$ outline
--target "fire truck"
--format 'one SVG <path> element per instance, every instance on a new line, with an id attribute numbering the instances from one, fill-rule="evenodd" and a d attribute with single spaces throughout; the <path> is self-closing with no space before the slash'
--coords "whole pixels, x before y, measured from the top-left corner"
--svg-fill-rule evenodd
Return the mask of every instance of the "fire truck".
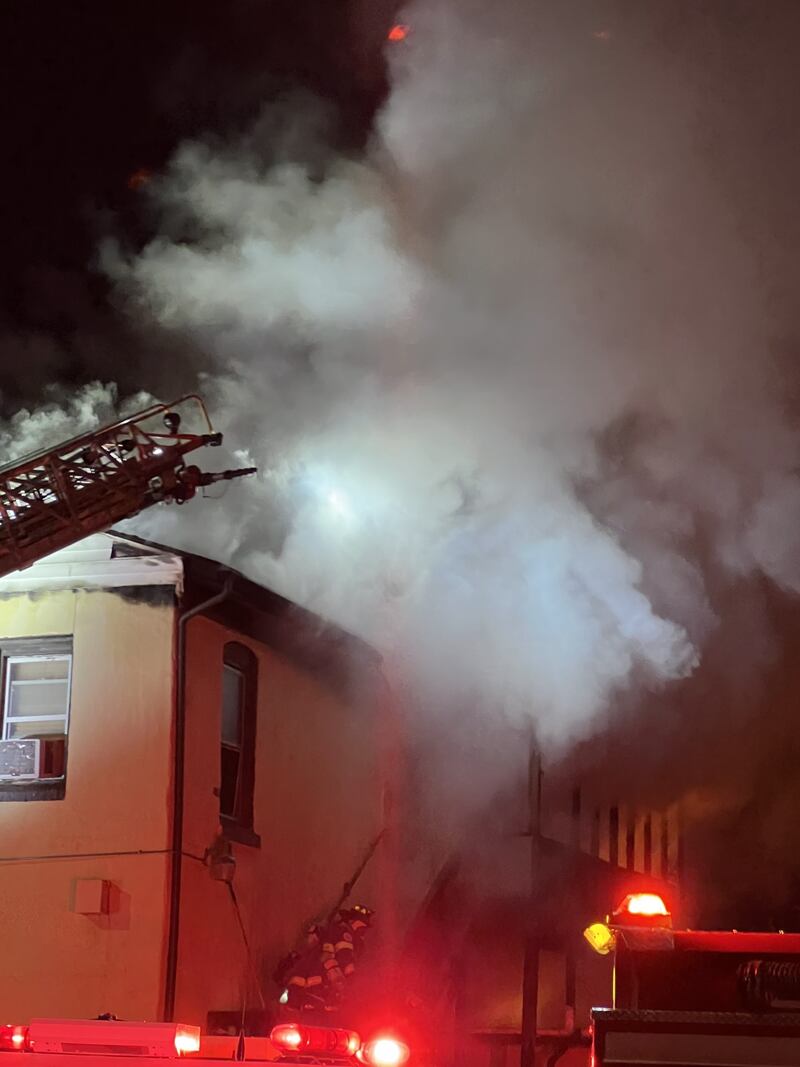
<path id="1" fill-rule="evenodd" d="M 644 1067 L 704 1065 L 711 1067 L 797 1067 L 800 1063 L 800 934 L 673 930 L 671 913 L 661 897 L 651 893 L 637 893 L 627 896 L 612 915 L 587 927 L 583 936 L 600 955 L 614 955 L 613 1007 L 592 1009 L 592 1067 Z"/>

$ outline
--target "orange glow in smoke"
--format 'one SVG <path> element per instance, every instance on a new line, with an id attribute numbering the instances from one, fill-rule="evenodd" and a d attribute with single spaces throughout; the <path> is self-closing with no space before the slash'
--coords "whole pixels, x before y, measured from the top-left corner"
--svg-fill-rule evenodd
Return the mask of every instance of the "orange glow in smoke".
<path id="1" fill-rule="evenodd" d="M 407 25 L 399 24 L 395 24 L 390 30 L 387 36 L 390 42 L 401 42 L 407 39 L 410 29 Z"/>
<path id="2" fill-rule="evenodd" d="M 147 184 L 151 180 L 152 172 L 146 168 L 140 168 L 133 173 L 129 178 L 127 183 L 129 190 L 137 191 Z"/>

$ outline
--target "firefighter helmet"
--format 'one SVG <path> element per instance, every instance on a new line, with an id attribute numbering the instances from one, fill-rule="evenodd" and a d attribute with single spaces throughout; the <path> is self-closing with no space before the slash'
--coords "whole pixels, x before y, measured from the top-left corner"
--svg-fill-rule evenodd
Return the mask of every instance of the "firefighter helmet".
<path id="1" fill-rule="evenodd" d="M 361 923 L 367 926 L 370 926 L 375 911 L 361 904 L 356 904 L 340 912 L 341 917 L 344 921 Z"/>
<path id="2" fill-rule="evenodd" d="M 373 909 L 368 908 L 364 905 L 359 904 L 352 906 L 351 910 L 361 915 L 366 918 L 371 918 L 374 913 Z"/>

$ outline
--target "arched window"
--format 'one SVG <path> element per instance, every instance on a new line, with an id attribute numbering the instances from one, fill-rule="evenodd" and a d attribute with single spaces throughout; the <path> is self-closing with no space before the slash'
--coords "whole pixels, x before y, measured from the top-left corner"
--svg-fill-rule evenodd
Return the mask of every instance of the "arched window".
<path id="1" fill-rule="evenodd" d="M 253 798 L 254 794 L 258 664 L 255 654 L 242 644 L 231 642 L 224 646 L 222 682 L 220 808 L 221 821 L 246 829 L 253 828 Z"/>

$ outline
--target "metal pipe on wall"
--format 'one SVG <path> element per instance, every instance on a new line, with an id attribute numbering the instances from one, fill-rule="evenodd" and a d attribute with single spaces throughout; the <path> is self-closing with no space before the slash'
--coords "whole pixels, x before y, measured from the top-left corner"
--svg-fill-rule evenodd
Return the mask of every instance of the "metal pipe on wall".
<path id="1" fill-rule="evenodd" d="M 179 615 L 176 626 L 174 733 L 171 863 L 168 939 L 165 975 L 163 1021 L 173 1022 L 176 996 L 180 923 L 180 905 L 183 851 L 186 709 L 185 703 L 186 687 L 186 626 L 191 619 L 224 601 L 231 594 L 235 575 L 225 570 L 225 586 L 220 592 Z"/>

